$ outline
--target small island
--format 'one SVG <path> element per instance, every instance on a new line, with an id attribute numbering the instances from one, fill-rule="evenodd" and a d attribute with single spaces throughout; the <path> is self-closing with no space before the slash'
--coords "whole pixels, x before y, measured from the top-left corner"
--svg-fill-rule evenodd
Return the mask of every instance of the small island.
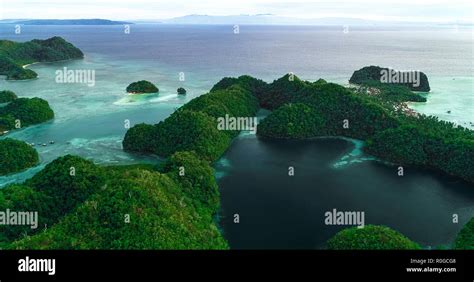
<path id="1" fill-rule="evenodd" d="M 37 165 L 39 161 L 39 157 L 37 151 L 25 142 L 9 138 L 5 138 L 7 139 L 0 140 L 0 175 L 4 175 L 12 173 L 16 173 Z"/>
<path id="2" fill-rule="evenodd" d="M 22 80 L 37 78 L 37 73 L 31 70 L 23 68 L 26 65 L 38 62 L 51 62 L 74 59 L 82 59 L 84 55 L 81 50 L 80 50 L 62 38 L 57 36 L 44 40 L 35 39 L 30 41 L 20 43 L 7 40 L 0 40 L 0 75 L 6 75 L 8 80 Z"/>
<path id="3" fill-rule="evenodd" d="M 13 92 L 8 90 L 2 90 L 4 91 L 0 91 L 0 103 L 7 103 L 11 102 L 19 97 Z"/>
<path id="4" fill-rule="evenodd" d="M 397 71 L 393 69 L 376 66 L 367 66 L 354 72 L 349 81 L 350 83 L 355 84 L 375 84 L 381 83 L 391 85 L 395 85 L 408 87 L 412 91 L 430 92 L 430 86 L 426 74 L 422 72 L 418 71 Z"/>
<path id="5" fill-rule="evenodd" d="M 48 121 L 54 118 L 54 112 L 50 107 L 48 102 L 40 98 L 34 97 L 36 98 L 17 98 L 5 106 L 0 108 L 0 134 L 3 134 L 12 129 L 18 129 Z"/>
<path id="6" fill-rule="evenodd" d="M 184 87 L 180 87 L 177 89 L 177 93 L 181 95 L 185 95 L 187 93 L 186 89 L 182 88 Z"/>
<path id="7" fill-rule="evenodd" d="M 160 91 L 159 90 L 154 84 L 150 82 L 145 80 L 141 80 L 141 81 L 134 82 L 129 85 L 125 90 L 129 93 L 136 94 L 153 93 L 157 93 Z"/>

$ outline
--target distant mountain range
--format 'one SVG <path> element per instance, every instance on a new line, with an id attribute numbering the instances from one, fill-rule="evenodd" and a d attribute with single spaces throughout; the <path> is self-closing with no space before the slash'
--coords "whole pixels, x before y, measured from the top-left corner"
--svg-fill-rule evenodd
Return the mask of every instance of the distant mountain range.
<path id="1" fill-rule="evenodd" d="M 28 25 L 115 25 L 132 24 L 131 22 L 119 21 L 115 21 L 103 19 L 35 19 L 31 20 L 19 20 L 15 21 L 11 20 L 5 20 L 1 22 L 8 23 Z"/>
<path id="2" fill-rule="evenodd" d="M 305 18 L 283 17 L 270 14 L 259 14 L 255 15 L 238 15 L 220 16 L 198 15 L 188 15 L 164 20 L 160 20 L 160 23 L 175 24 L 209 24 L 213 25 L 226 24 L 257 25 L 325 25 L 329 26 L 334 25 L 365 26 L 376 26 L 399 25 L 411 26 L 412 25 L 423 25 L 427 26 L 440 25 L 454 25 L 472 27 L 474 23 L 466 22 L 439 23 L 433 22 L 418 22 L 396 21 L 388 21 L 370 20 L 358 18 L 331 17 L 319 18 Z"/>
<path id="3" fill-rule="evenodd" d="M 220 16 L 198 15 L 189 15 L 165 20 L 161 20 L 161 22 L 171 24 L 232 24 L 255 25 L 342 25 L 370 25 L 376 23 L 372 21 L 354 18 L 327 18 L 307 19 L 277 16 L 270 14 L 261 14 L 257 15 L 240 15 Z"/>
<path id="4" fill-rule="evenodd" d="M 386 26 L 390 25 L 397 26 L 446 26 L 473 27 L 473 23 L 463 22 L 442 23 L 428 22 L 385 21 L 368 20 L 357 18 L 329 17 L 323 18 L 303 18 L 283 17 L 270 14 L 259 14 L 255 15 L 235 15 L 221 16 L 199 15 L 189 15 L 167 19 L 151 19 L 123 21 L 117 21 L 102 19 L 10 19 L 0 20 L 0 24 L 48 25 L 116 25 L 131 24 L 135 23 L 140 24 L 193 24 L 197 25 L 201 24 L 216 25 L 233 25 L 237 24 L 244 25 L 308 25 L 331 26 L 341 25 L 356 26 Z"/>

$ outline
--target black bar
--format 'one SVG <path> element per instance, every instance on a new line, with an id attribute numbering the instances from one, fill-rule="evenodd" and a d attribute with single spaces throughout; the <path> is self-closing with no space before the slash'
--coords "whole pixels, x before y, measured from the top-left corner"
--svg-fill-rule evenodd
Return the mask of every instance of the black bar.
<path id="1" fill-rule="evenodd" d="M 0 251 L 0 281 L 26 280 L 30 281 L 45 280 L 127 280 L 131 281 L 146 280 L 240 280 L 244 279 L 261 280 L 335 280 L 384 281 L 388 280 L 397 281 L 413 280 L 420 281 L 474 281 L 474 252 L 470 251 L 327 251 L 320 250 L 310 251 L 278 251 L 274 250 L 260 251 L 232 250 L 234 251 Z M 45 272 L 18 272 L 19 259 L 25 259 L 28 255 L 29 259 L 55 259 L 55 275 L 49 275 Z M 406 268 L 441 268 L 445 271 L 452 271 L 455 267 L 455 272 L 433 273 L 435 272 L 408 273 Z M 427 260 L 423 265 L 411 262 L 412 258 L 418 261 Z M 430 264 L 429 259 L 433 260 Z"/>

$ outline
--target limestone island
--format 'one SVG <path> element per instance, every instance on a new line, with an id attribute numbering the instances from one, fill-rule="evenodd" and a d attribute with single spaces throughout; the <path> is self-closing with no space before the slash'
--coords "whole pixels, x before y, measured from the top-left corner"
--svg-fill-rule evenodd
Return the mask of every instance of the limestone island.
<path id="1" fill-rule="evenodd" d="M 53 62 L 74 59 L 82 59 L 85 55 L 76 47 L 62 38 L 56 36 L 45 40 L 36 39 L 29 41 L 20 43 L 7 40 L 0 40 L 0 75 L 6 75 L 7 80 L 19 80 L 32 79 L 37 77 L 37 73 L 29 69 L 25 69 L 23 66 L 37 62 Z"/>
<path id="2" fill-rule="evenodd" d="M 177 93 L 181 95 L 185 95 L 187 91 L 183 87 L 179 87 L 177 90 Z"/>
<path id="3" fill-rule="evenodd" d="M 7 134 L 10 130 L 23 128 L 48 121 L 54 118 L 54 113 L 48 102 L 40 98 L 35 97 L 33 98 L 18 98 L 13 100 L 3 107 L 0 108 L 0 135 Z M 12 91 L 11 93 L 17 97 Z"/>
<path id="4" fill-rule="evenodd" d="M 350 83 L 355 84 L 371 84 L 369 85 L 378 84 L 383 84 L 404 86 L 408 87 L 410 91 L 430 92 L 430 87 L 429 82 L 426 74 L 420 71 L 400 71 L 388 68 L 385 68 L 377 66 L 367 66 L 354 72 L 349 81 Z"/>
<path id="5" fill-rule="evenodd" d="M 31 167 L 37 165 L 39 161 L 39 157 L 37 151 L 25 142 L 9 138 L 5 138 L 7 139 L 0 140 L 0 175 L 4 175 L 19 172 Z"/>
<path id="6" fill-rule="evenodd" d="M 258 124 L 257 133 L 259 138 L 309 139 L 320 136 L 343 136 L 366 141 L 365 151 L 381 159 L 405 166 L 424 167 L 458 177 L 474 183 L 473 161 L 474 157 L 474 131 L 422 114 L 412 115 L 398 109 L 399 101 L 378 88 L 378 94 L 374 95 L 322 80 L 314 82 L 304 81 L 293 75 L 286 75 L 270 83 L 246 75 L 236 78 L 226 77 L 213 86 L 211 91 L 188 102 L 158 124 L 137 124 L 128 130 L 123 141 L 123 150 L 161 156 L 167 158 L 161 165 L 143 164 L 120 166 L 99 166 L 88 160 L 69 155 L 63 156 L 51 162 L 35 175 L 21 184 L 12 184 L 0 190 L 0 210 L 16 210 L 25 206 L 44 215 L 39 220 L 39 226 L 48 225 L 47 229 L 32 229 L 28 226 L 11 227 L 0 225 L 0 248 L 20 250 L 47 249 L 228 249 L 229 245 L 215 223 L 215 215 L 219 211 L 220 195 L 212 164 L 222 156 L 239 134 L 239 130 L 219 130 L 217 118 L 227 115 L 246 117 L 255 116 L 258 110 L 263 108 L 272 110 L 268 117 Z M 367 225 L 363 228 L 351 228 L 341 231 L 327 242 L 327 249 L 418 249 L 423 247 L 397 231 L 387 227 Z M 457 236 L 454 249 L 470 249 L 474 243 L 474 220 L 470 220 Z M 133 228 L 124 223 L 124 213 L 131 216 Z M 70 168 L 75 167 L 76 177 L 71 177 Z M 186 168 L 186 174 L 181 174 L 182 168 Z"/>
<path id="7" fill-rule="evenodd" d="M 153 93 L 157 93 L 160 91 L 159 90 L 154 84 L 150 82 L 145 80 L 141 80 L 141 81 L 134 82 L 129 85 L 125 90 L 129 93 L 136 94 Z"/>

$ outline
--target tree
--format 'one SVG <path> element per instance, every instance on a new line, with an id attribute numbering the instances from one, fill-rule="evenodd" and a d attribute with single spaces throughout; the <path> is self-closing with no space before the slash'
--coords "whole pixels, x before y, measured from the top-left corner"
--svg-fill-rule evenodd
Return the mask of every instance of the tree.
<path id="1" fill-rule="evenodd" d="M 465 225 L 458 234 L 455 240 L 454 245 L 454 249 L 469 250 L 474 250 L 474 218 L 471 218 L 470 221 L 465 224 Z"/>
<path id="2" fill-rule="evenodd" d="M 0 103 L 7 103 L 12 101 L 18 98 L 14 92 L 6 90 L 2 91 L 0 91 Z"/>
<path id="3" fill-rule="evenodd" d="M 56 211 L 49 216 L 53 222 L 67 213 L 72 211 L 77 205 L 85 201 L 91 195 L 99 190 L 105 183 L 105 176 L 103 168 L 97 166 L 92 162 L 76 156 L 67 155 L 57 159 L 50 163 L 41 171 L 32 178 L 28 180 L 25 184 L 44 194 L 52 199 L 56 206 Z"/>
<path id="4" fill-rule="evenodd" d="M 7 139 L 0 140 L 0 175 L 15 173 L 37 165 L 39 161 L 39 156 L 35 149 L 26 143 L 25 142 L 9 138 L 5 138 Z"/>
<path id="5" fill-rule="evenodd" d="M 332 250 L 392 250 L 399 249 L 403 250 L 420 249 L 420 246 L 400 233 L 394 230 L 384 226 L 367 225 L 362 228 L 355 227 L 343 229 L 327 241 L 328 248 Z"/>

